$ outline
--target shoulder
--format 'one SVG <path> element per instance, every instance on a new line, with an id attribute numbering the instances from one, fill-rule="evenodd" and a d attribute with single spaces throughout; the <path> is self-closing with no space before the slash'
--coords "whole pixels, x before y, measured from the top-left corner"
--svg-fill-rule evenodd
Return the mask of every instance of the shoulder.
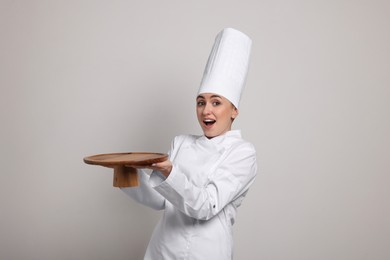
<path id="1" fill-rule="evenodd" d="M 190 145 L 194 143 L 200 136 L 187 134 L 183 134 L 181 135 L 175 136 L 172 142 L 172 146 L 177 148 L 178 147 Z"/>
<path id="2" fill-rule="evenodd" d="M 256 154 L 256 150 L 254 145 L 250 142 L 242 138 L 240 134 L 236 134 L 231 136 L 230 136 L 229 140 L 228 144 L 229 142 L 230 149 L 235 150 L 243 151 L 244 150 L 250 152 L 248 153 Z"/>
<path id="3" fill-rule="evenodd" d="M 174 137 L 173 141 L 176 143 L 187 142 L 194 142 L 198 137 L 199 139 L 199 136 L 187 134 L 181 134 L 183 135 L 178 135 Z"/>
<path id="4" fill-rule="evenodd" d="M 244 158 L 242 157 L 251 158 L 255 160 L 256 160 L 257 155 L 256 154 L 256 150 L 253 144 L 249 142 L 244 140 L 233 142 L 229 149 L 230 150 L 229 157 Z"/>

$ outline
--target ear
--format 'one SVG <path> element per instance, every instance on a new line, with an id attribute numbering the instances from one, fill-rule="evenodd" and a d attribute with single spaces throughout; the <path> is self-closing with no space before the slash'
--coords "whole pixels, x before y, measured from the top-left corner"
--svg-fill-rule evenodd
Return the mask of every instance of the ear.
<path id="1" fill-rule="evenodd" d="M 238 109 L 235 107 L 233 107 L 231 118 L 234 120 L 238 115 L 239 113 Z"/>

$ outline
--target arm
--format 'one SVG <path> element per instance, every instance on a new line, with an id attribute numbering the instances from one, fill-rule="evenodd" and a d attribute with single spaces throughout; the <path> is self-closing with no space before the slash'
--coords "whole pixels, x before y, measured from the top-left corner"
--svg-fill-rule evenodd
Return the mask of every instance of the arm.
<path id="1" fill-rule="evenodd" d="M 146 206 L 150 207 L 154 209 L 161 210 L 165 208 L 165 198 L 159 194 L 156 190 L 152 188 L 149 181 L 149 177 L 147 173 L 141 168 L 150 169 L 157 169 L 164 173 L 157 172 L 156 174 L 160 176 L 165 180 L 164 172 L 168 176 L 171 170 L 172 166 L 170 160 L 166 160 L 166 161 L 158 164 L 154 164 L 151 166 L 144 166 L 136 167 L 138 170 L 138 175 L 140 182 L 140 186 L 136 187 L 126 188 L 121 188 L 121 190 L 136 201 Z M 171 144 L 171 148 L 168 154 L 170 157 L 174 147 L 174 140 Z"/>
<path id="2" fill-rule="evenodd" d="M 121 188 L 122 191 L 127 195 L 132 198 L 139 203 L 149 207 L 157 210 L 161 210 L 165 208 L 165 198 L 163 197 L 150 186 L 148 181 L 149 177 L 143 170 L 138 169 L 138 176 L 140 181 L 140 185 L 137 187 L 133 187 Z"/>
<path id="3" fill-rule="evenodd" d="M 211 218 L 217 214 L 227 205 L 245 193 L 253 182 L 255 177 L 257 168 L 256 159 L 256 154 L 253 146 L 248 143 L 244 143 L 237 147 L 226 152 L 215 165 L 215 169 L 209 174 L 209 180 L 207 185 L 203 187 L 199 187 L 189 181 L 186 176 L 180 171 L 180 167 L 173 165 L 172 169 L 169 175 L 166 179 L 162 176 L 153 172 L 150 179 L 151 186 L 170 202 L 178 209 L 189 216 L 198 219 L 206 220 Z"/>

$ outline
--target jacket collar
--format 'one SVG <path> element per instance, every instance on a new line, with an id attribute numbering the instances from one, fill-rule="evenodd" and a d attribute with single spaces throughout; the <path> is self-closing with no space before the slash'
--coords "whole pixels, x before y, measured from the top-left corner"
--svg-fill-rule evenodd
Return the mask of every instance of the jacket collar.
<path id="1" fill-rule="evenodd" d="M 221 135 L 217 136 L 210 139 L 205 136 L 205 135 L 202 136 L 197 140 L 203 143 L 215 144 L 216 145 L 222 144 L 231 139 L 237 138 L 241 138 L 241 131 L 239 130 L 231 130 Z"/>

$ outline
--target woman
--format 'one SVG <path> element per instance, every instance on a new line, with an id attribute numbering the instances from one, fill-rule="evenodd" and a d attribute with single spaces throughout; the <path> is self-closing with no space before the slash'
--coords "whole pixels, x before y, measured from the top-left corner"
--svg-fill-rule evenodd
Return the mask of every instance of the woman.
<path id="1" fill-rule="evenodd" d="M 252 144 L 243 140 L 239 130 L 231 131 L 233 120 L 238 116 L 238 106 L 242 90 L 244 85 L 248 67 L 251 41 L 245 34 L 228 27 L 218 34 L 207 64 L 196 102 L 197 117 L 204 134 L 200 136 L 190 135 L 182 135 L 175 137 L 169 152 L 169 159 L 163 162 L 154 164 L 147 168 L 154 170 L 149 177 L 144 171 L 139 171 L 140 186 L 135 188 L 121 188 L 124 192 L 137 201 L 152 208 L 165 211 L 154 231 L 145 255 L 145 259 L 150 260 L 169 259 L 210 260 L 227 260 L 233 258 L 233 242 L 232 227 L 234 223 L 237 209 L 240 205 L 255 178 L 257 166 L 255 149 Z"/>

